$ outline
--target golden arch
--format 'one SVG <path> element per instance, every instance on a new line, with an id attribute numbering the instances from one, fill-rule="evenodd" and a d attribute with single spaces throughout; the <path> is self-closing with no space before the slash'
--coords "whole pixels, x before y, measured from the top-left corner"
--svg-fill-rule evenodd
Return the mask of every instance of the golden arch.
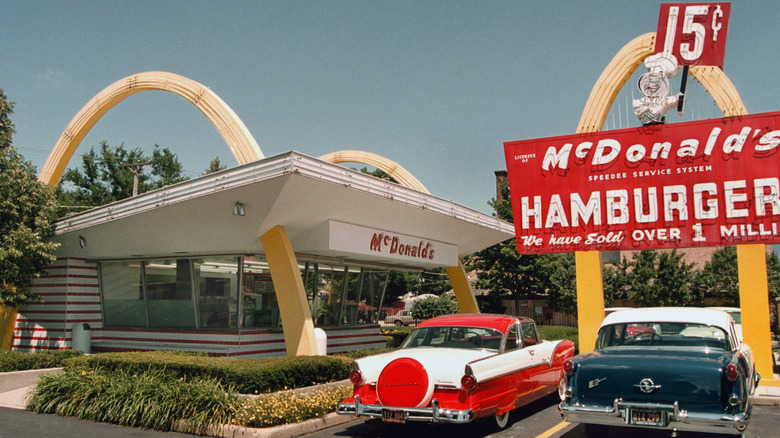
<path id="1" fill-rule="evenodd" d="M 366 164 L 380 169 L 392 177 L 402 185 L 426 193 L 430 193 L 424 185 L 415 177 L 398 163 L 379 155 L 364 151 L 348 150 L 337 151 L 320 156 L 320 159 L 336 164 L 350 162 Z"/>
<path id="2" fill-rule="evenodd" d="M 753 348 L 758 372 L 763 376 L 772 376 L 772 357 L 767 300 L 768 294 L 764 245 L 760 244 L 737 245 L 739 278 L 744 340 Z M 645 58 L 653 54 L 656 33 L 647 33 L 634 39 L 619 51 L 605 69 L 597 81 L 586 104 L 577 129 L 577 133 L 595 132 L 600 130 L 604 124 L 614 100 L 622 88 Z M 585 252 L 575 252 L 576 266 L 580 351 L 585 352 L 594 349 L 597 330 L 604 315 L 603 286 L 601 256 L 599 251 Z M 709 66 L 692 66 L 689 71 L 705 88 L 726 117 L 746 115 L 747 111 L 735 87 L 720 68 Z M 780 382 L 766 377 L 760 383 L 780 387 Z"/>
<path id="3" fill-rule="evenodd" d="M 56 143 L 39 175 L 39 180 L 52 187 L 58 183 L 73 154 L 86 135 L 95 124 L 107 111 L 126 98 L 141 91 L 153 90 L 168 91 L 179 95 L 197 107 L 212 123 L 226 142 L 239 164 L 243 164 L 263 158 L 263 154 L 252 135 L 240 119 L 224 101 L 208 88 L 190 79 L 172 73 L 151 71 L 129 76 L 112 84 L 93 97 L 74 117 Z"/>
<path id="4" fill-rule="evenodd" d="M 618 52 L 604 70 L 594 86 L 584 109 L 576 133 L 596 132 L 600 130 L 604 124 L 614 100 L 627 81 L 648 56 L 653 55 L 656 34 L 652 32 L 640 36 L 631 41 Z M 724 72 L 719 68 L 711 66 L 692 66 L 689 71 L 707 90 L 726 117 L 748 114 L 736 89 Z"/>

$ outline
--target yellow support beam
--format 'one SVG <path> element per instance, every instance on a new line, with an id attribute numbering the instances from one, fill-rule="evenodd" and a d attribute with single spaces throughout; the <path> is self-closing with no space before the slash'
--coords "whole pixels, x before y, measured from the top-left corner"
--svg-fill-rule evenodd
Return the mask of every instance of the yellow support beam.
<path id="1" fill-rule="evenodd" d="M 314 327 L 298 263 L 285 228 L 281 226 L 275 226 L 264 234 L 260 238 L 270 270 L 283 325 L 287 356 L 317 355 L 317 348 Z"/>
<path id="2" fill-rule="evenodd" d="M 598 329 L 604 317 L 603 281 L 601 253 L 597 251 L 575 251 L 576 273 L 577 305 L 578 314 L 579 352 L 583 353 L 594 350 L 596 341 Z"/>
<path id="3" fill-rule="evenodd" d="M 0 350 L 11 350 L 13 341 L 16 322 L 18 312 L 16 308 L 7 306 L 0 306 Z"/>
<path id="4" fill-rule="evenodd" d="M 753 352 L 757 370 L 764 380 L 773 380 L 773 362 L 772 357 L 770 320 L 768 300 L 768 283 L 766 265 L 766 250 L 764 244 L 737 244 L 738 272 L 740 303 L 742 318 L 742 329 L 744 342 L 750 346 Z"/>
<path id="5" fill-rule="evenodd" d="M 473 291 L 468 281 L 467 275 L 463 264 L 459 261 L 458 266 L 450 267 L 445 268 L 450 280 L 458 305 L 459 313 L 480 313 Z"/>

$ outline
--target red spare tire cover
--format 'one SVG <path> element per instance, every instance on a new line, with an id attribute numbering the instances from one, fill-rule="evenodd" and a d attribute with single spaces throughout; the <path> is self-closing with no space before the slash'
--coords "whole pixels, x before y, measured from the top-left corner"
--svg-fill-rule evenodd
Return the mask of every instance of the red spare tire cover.
<path id="1" fill-rule="evenodd" d="M 406 357 L 393 360 L 381 372 L 377 381 L 377 395 L 381 404 L 386 406 L 409 407 L 425 407 L 432 398 L 434 385 L 421 363 L 411 358 Z"/>

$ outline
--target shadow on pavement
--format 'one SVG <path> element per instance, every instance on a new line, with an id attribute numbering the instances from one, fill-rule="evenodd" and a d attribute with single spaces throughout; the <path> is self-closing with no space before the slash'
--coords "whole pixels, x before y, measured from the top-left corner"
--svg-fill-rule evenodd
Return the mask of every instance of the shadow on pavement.
<path id="1" fill-rule="evenodd" d="M 434 424 L 418 422 L 411 422 L 404 424 L 385 423 L 380 420 L 374 419 L 358 423 L 334 434 L 334 436 L 353 437 L 399 438 L 426 437 L 470 438 L 485 437 L 495 434 L 499 436 L 503 435 L 502 431 L 496 426 L 494 419 L 491 417 L 486 419 L 463 424 Z M 514 424 L 534 415 L 557 404 L 559 400 L 557 393 L 511 411 L 507 429 L 511 429 Z"/>

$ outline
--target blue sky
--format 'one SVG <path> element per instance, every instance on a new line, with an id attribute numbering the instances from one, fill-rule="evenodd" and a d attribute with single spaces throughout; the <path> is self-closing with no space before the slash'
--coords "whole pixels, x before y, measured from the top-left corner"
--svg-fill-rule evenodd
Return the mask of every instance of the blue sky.
<path id="1" fill-rule="evenodd" d="M 0 86 L 15 104 L 15 147 L 40 169 L 68 123 L 92 97 L 113 82 L 139 72 L 157 70 L 173 72 L 204 84 L 222 98 L 246 124 L 266 156 L 294 150 L 314 156 L 348 148 L 375 152 L 399 163 L 412 173 L 435 195 L 484 212 L 493 212 L 487 203 L 495 195 L 494 170 L 505 167 L 502 142 L 573 134 L 594 83 L 616 52 L 633 38 L 656 30 L 660 2 L 643 0 L 555 1 L 96 1 L 41 2 L 0 0 L 3 37 L 0 59 Z M 103 140 L 150 152 L 156 143 L 177 153 L 190 177 L 201 175 L 215 156 L 232 167 L 237 164 L 221 137 L 199 111 L 176 94 L 154 91 L 133 95 L 109 111 L 88 134 L 70 164 L 77 167 L 80 155 Z M 751 114 L 780 110 L 780 88 L 775 85 L 780 59 L 777 29 L 780 18 L 780 1 L 733 2 L 724 67 Z"/>

